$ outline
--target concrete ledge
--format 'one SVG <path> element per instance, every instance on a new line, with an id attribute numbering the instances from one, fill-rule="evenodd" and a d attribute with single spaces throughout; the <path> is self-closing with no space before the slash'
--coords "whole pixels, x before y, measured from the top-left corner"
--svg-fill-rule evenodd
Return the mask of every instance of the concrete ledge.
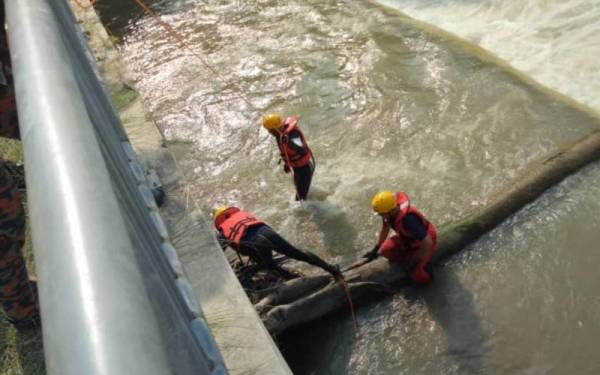
<path id="1" fill-rule="evenodd" d="M 92 7 L 83 9 L 71 0 L 70 4 L 82 28 L 98 64 L 106 87 L 110 94 L 132 144 L 144 168 L 155 170 L 163 183 L 168 197 L 161 212 L 182 264 L 185 276 L 191 283 L 195 296 L 200 302 L 203 313 L 218 345 L 230 374 L 291 374 L 290 369 L 248 299 L 215 239 L 210 221 L 199 210 L 191 211 L 197 206 L 195 202 L 187 202 L 186 191 L 183 176 L 159 129 L 147 114 L 140 96 L 132 87 L 122 60 Z"/>
<path id="2" fill-rule="evenodd" d="M 180 187 L 176 189 L 169 189 L 169 194 L 176 194 L 176 197 L 171 196 L 167 203 L 161 210 L 167 221 L 167 225 L 175 236 L 173 241 L 183 265 L 184 271 L 191 283 L 210 327 L 221 350 L 226 364 L 231 374 L 291 374 L 291 372 L 231 269 L 212 232 L 212 224 L 205 215 L 197 210 L 191 213 L 183 207 L 181 202 L 185 202 L 185 188 Z"/>

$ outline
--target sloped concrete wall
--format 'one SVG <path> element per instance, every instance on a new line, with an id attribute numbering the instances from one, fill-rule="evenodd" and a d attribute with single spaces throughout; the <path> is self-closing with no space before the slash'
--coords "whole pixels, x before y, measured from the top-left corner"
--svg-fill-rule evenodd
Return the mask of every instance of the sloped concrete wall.
<path id="1" fill-rule="evenodd" d="M 146 170 L 155 170 L 166 190 L 167 199 L 161 211 L 182 264 L 185 275 L 192 285 L 194 294 L 201 304 L 204 315 L 219 347 L 227 368 L 231 374 L 291 374 L 289 367 L 262 323 L 231 269 L 212 232 L 210 220 L 196 208 L 195 202 L 188 201 L 185 192 L 184 173 L 180 170 L 161 133 L 144 108 L 143 101 L 128 78 L 126 69 L 117 50 L 92 7 L 83 8 L 71 0 L 71 6 L 85 34 L 98 65 L 106 87 L 109 91 L 132 144 Z"/>

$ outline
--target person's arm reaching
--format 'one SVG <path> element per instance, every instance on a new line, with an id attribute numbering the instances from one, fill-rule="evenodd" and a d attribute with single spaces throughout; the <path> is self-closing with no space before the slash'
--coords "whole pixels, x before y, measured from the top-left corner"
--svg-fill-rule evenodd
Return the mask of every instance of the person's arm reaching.
<path id="1" fill-rule="evenodd" d="M 390 229 L 390 228 L 389 224 L 385 221 L 383 221 L 383 223 L 379 236 L 378 244 L 380 247 L 382 243 L 387 239 Z"/>
<path id="2" fill-rule="evenodd" d="M 369 251 L 365 253 L 362 257 L 369 260 L 370 261 L 376 259 L 379 255 L 379 250 L 382 243 L 387 239 L 389 232 L 390 228 L 386 221 L 383 221 L 383 223 L 382 227 L 380 231 L 379 238 L 377 244 Z"/>

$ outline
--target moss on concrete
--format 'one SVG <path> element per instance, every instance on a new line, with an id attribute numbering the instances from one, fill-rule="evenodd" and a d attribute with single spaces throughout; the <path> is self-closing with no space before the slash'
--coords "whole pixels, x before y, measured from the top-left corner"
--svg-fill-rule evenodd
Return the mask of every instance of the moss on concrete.
<path id="1" fill-rule="evenodd" d="M 139 97 L 139 95 L 136 91 L 127 87 L 117 92 L 112 94 L 112 100 L 117 110 L 120 111 L 126 107 L 129 104 Z"/>
<path id="2" fill-rule="evenodd" d="M 19 141 L 9 139 L 0 137 L 0 159 L 9 160 L 16 162 L 22 161 L 22 149 Z"/>

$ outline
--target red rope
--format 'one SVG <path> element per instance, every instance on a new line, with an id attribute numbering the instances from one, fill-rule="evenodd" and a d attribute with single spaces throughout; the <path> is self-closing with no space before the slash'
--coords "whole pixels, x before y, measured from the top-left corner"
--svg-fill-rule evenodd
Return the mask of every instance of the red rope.
<path id="1" fill-rule="evenodd" d="M 351 295 L 348 288 L 347 283 L 343 277 L 342 276 L 339 280 L 341 286 L 346 296 L 349 306 L 352 320 L 354 328 L 357 338 L 360 338 L 360 332 L 356 317 Z"/>
<path id="2" fill-rule="evenodd" d="M 195 52 L 191 45 L 184 39 L 182 35 L 166 22 L 162 20 L 158 14 L 152 10 L 141 0 L 134 0 L 142 9 L 152 17 L 174 38 L 180 43 L 183 48 L 191 52 L 193 56 L 197 58 L 203 65 L 206 68 L 220 81 L 225 85 L 232 84 L 237 92 L 238 98 L 242 99 L 254 112 L 259 112 L 257 109 L 243 93 L 241 89 L 237 83 L 232 83 L 228 82 L 219 74 L 217 70 L 208 63 L 202 56 Z"/>
<path id="3" fill-rule="evenodd" d="M 192 53 L 214 76 L 224 84 L 229 84 L 207 61 L 194 51 L 190 44 L 186 42 L 184 38 L 166 22 L 164 21 L 141 0 L 134 0 L 142 9 L 152 17 L 174 38 L 186 49 Z M 346 282 L 342 276 L 339 280 L 348 301 L 354 328 L 357 336 L 361 336 L 356 318 L 353 303 Z M 242 92 L 239 86 L 235 82 L 233 85 L 238 93 L 238 97 L 244 101 L 252 110 L 259 112 L 256 108 Z M 299 199 L 299 196 L 295 182 L 293 169 L 290 163 L 289 155 L 284 150 L 285 161 L 286 163 L 292 171 L 292 177 L 297 196 Z M 94 4 L 96 0 L 92 0 Z M 320 251 L 321 246 L 318 246 Z"/>

